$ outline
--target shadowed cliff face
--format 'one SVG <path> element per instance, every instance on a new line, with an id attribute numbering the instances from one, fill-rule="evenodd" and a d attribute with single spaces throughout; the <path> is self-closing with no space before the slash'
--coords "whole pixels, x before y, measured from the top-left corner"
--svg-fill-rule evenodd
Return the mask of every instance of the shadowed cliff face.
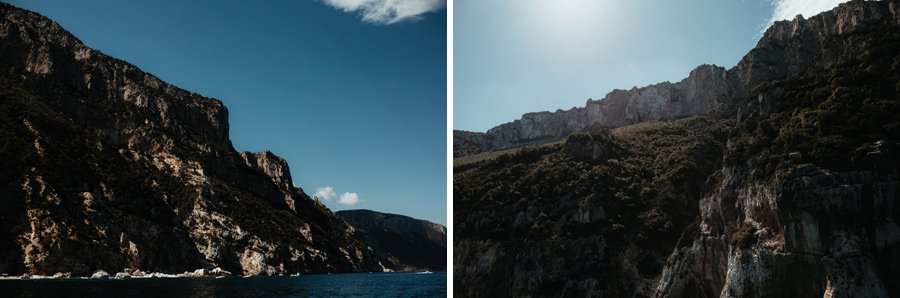
<path id="1" fill-rule="evenodd" d="M 354 228 L 354 237 L 369 245 L 375 250 L 383 264 L 391 270 L 400 271 L 414 271 L 425 270 L 446 271 L 446 227 L 428 221 L 416 219 L 400 215 L 383 213 L 367 210 L 344 210 L 335 213 Z"/>
<path id="2" fill-rule="evenodd" d="M 594 127 L 566 138 L 562 143 L 519 148 L 504 154 L 485 153 L 461 160 L 454 167 L 455 281 L 458 293 L 475 296 L 513 292 L 517 295 L 703 297 L 891 297 L 900 295 L 900 245 L 898 176 L 900 172 L 900 84 L 900 1 L 853 1 L 808 19 L 777 22 L 735 68 L 728 71 L 730 95 L 708 114 L 667 122 L 650 122 L 614 128 L 608 137 Z"/>
<path id="3" fill-rule="evenodd" d="M 310 272 L 383 271 L 372 249 L 348 236 L 348 227 L 332 213 L 293 185 L 286 162 L 272 153 L 237 153 L 228 138 L 228 112 L 220 101 L 177 88 L 133 66 L 86 47 L 79 40 L 45 17 L 0 3 L 0 161 L 0 204 L 0 272 L 12 274 L 51 274 L 64 271 L 83 276 L 99 269 L 114 272 L 129 268 L 151 271 L 173 272 L 216 267 L 247 275 Z"/>

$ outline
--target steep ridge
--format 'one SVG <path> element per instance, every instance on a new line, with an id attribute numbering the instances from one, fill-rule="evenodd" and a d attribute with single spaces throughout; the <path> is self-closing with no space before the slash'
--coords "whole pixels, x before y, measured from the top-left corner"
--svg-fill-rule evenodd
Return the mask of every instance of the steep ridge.
<path id="1" fill-rule="evenodd" d="M 897 157 L 900 132 L 900 87 L 896 84 L 900 75 L 900 1 L 872 2 L 854 1 L 806 20 L 799 17 L 789 22 L 779 22 L 767 31 L 759 46 L 739 63 L 745 81 L 759 84 L 745 99 L 736 101 L 738 123 L 725 154 L 723 167 L 717 174 L 720 186 L 699 198 L 700 223 L 691 241 L 685 241 L 669 258 L 656 291 L 657 296 L 676 297 L 695 295 L 734 297 L 771 297 L 826 296 L 891 297 L 900 295 L 900 281 L 897 267 L 900 263 L 900 216 L 898 188 L 900 181 L 900 162 Z"/>
<path id="2" fill-rule="evenodd" d="M 220 101 L 174 87 L 130 64 L 89 48 L 54 22 L 38 14 L 0 3 L 0 161 L 0 202 L 5 207 L 0 210 L 0 273 L 51 275 L 60 271 L 82 277 L 100 269 L 114 273 L 125 269 L 175 273 L 196 269 L 220 267 L 240 275 L 266 275 L 286 273 L 380 271 L 384 270 L 372 249 L 349 236 L 349 226 L 293 184 L 286 161 L 271 153 L 237 153 L 229 140 L 228 111 Z"/>
<path id="3" fill-rule="evenodd" d="M 900 181 L 900 97 L 900 1 L 852 1 L 810 18 L 778 22 L 769 28 L 755 48 L 727 73 L 730 95 L 709 113 L 674 121 L 648 122 L 611 129 L 593 125 L 569 136 L 561 144 L 529 147 L 454 169 L 455 286 L 463 296 L 488 296 L 500 294 L 552 296 L 754 297 L 900 297 L 900 227 L 900 192 L 897 188 Z"/>
<path id="4" fill-rule="evenodd" d="M 397 271 L 416 271 L 425 270 L 446 271 L 446 227 L 438 224 L 401 215 L 384 213 L 367 210 L 344 210 L 335 213 L 354 228 L 354 237 L 374 248 L 384 265 L 390 269 Z"/>

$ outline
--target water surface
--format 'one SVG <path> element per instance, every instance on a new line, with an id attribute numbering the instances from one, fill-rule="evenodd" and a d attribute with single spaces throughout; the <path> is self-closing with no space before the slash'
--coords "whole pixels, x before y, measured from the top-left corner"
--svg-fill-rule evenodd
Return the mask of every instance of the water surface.
<path id="1" fill-rule="evenodd" d="M 238 277 L 218 278 L 138 279 L 112 280 L 60 279 L 30 280 L 0 280 L 0 296 L 5 297 L 163 297 L 167 298 L 182 297 L 442 297 L 446 296 L 446 272 L 436 272 L 431 274 L 409 273 L 370 273 L 315 275 L 305 275 L 294 277 Z"/>

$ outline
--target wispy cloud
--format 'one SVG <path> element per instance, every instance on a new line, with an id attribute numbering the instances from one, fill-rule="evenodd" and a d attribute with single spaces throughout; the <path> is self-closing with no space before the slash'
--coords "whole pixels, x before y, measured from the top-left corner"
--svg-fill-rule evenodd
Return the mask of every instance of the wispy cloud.
<path id="1" fill-rule="evenodd" d="M 364 22 L 379 24 L 392 24 L 404 21 L 418 19 L 423 14 L 440 10 L 446 7 L 446 0 L 323 0 L 324 3 L 346 12 L 359 13 Z"/>
<path id="2" fill-rule="evenodd" d="M 339 203 L 345 205 L 350 206 L 354 206 L 360 202 L 360 200 L 358 194 L 351 192 L 345 192 L 340 196 Z"/>
<path id="3" fill-rule="evenodd" d="M 770 3 L 773 7 L 773 12 L 771 17 L 762 26 L 760 33 L 764 33 L 774 22 L 782 20 L 792 20 L 796 15 L 801 14 L 805 18 L 813 16 L 824 11 L 830 10 L 840 4 L 849 0 L 770 0 Z"/>
<path id="4" fill-rule="evenodd" d="M 321 188 L 317 188 L 315 193 L 314 195 L 325 201 L 329 201 L 336 196 L 336 192 L 334 190 L 331 186 L 326 186 Z"/>

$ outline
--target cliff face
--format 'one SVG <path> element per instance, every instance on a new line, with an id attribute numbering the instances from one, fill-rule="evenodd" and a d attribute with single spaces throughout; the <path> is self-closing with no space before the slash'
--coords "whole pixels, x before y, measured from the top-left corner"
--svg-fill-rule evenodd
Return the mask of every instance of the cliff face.
<path id="1" fill-rule="evenodd" d="M 607 137 L 590 128 L 570 136 L 561 144 L 527 147 L 455 169 L 455 282 L 461 293 L 476 296 L 511 292 L 520 294 L 685 297 L 888 297 L 899 296 L 900 223 L 900 178 L 900 117 L 900 1 L 852 1 L 812 18 L 778 22 L 770 28 L 754 49 L 726 74 L 732 94 L 709 113 L 676 121 L 644 123 L 616 128 Z"/>
<path id="2" fill-rule="evenodd" d="M 552 112 L 526 113 L 521 119 L 492 128 L 484 133 L 454 131 L 454 156 L 461 156 L 481 152 L 499 150 L 528 145 L 547 143 L 560 140 L 573 133 L 582 131 L 594 125 L 613 127 L 620 127 L 647 121 L 662 120 L 672 120 L 713 111 L 722 107 L 727 98 L 735 95 L 739 81 L 734 72 L 714 65 L 702 65 L 691 71 L 688 77 L 677 83 L 666 82 L 629 90 L 614 90 L 601 99 L 587 101 L 584 107 L 580 107 Z"/>
<path id="3" fill-rule="evenodd" d="M 629 90 L 615 90 L 606 95 L 603 99 L 586 101 L 586 106 L 552 112 L 541 112 L 524 114 L 521 119 L 492 128 L 483 134 L 458 131 L 454 131 L 454 143 L 467 144 L 464 148 L 454 145 L 454 155 L 459 156 L 480 152 L 498 150 L 527 145 L 546 143 L 560 140 L 573 133 L 582 131 L 594 125 L 613 127 L 619 127 L 652 120 L 671 120 L 712 111 L 721 106 L 723 101 L 731 95 L 729 72 L 723 68 L 711 65 L 704 65 L 692 70 L 688 77 L 677 83 L 666 82 Z"/>
<path id="4" fill-rule="evenodd" d="M 656 295 L 667 297 L 706 296 L 737 297 L 787 297 L 810 296 L 843 297 L 848 296 L 871 297 L 889 297 L 898 295 L 897 265 L 900 260 L 900 229 L 897 225 L 898 184 L 896 155 L 898 147 L 896 143 L 879 142 L 863 159 L 861 168 L 851 171 L 836 172 L 823 169 L 813 164 L 787 162 L 772 181 L 744 183 L 748 176 L 746 169 L 726 167 L 722 170 L 722 187 L 699 200 L 701 222 L 695 238 L 676 250 L 669 258 L 656 289 Z"/>
<path id="5" fill-rule="evenodd" d="M 354 237 L 371 246 L 377 253 L 383 264 L 390 269 L 397 271 L 412 271 L 425 270 L 446 271 L 446 227 L 428 221 L 416 219 L 400 215 L 383 213 L 367 210 L 344 210 L 335 213 L 354 228 Z"/>
<path id="6" fill-rule="evenodd" d="M 694 236 L 669 257 L 655 292 L 657 296 L 678 297 L 693 295 L 732 297 L 850 296 L 871 297 L 890 297 L 900 295 L 897 267 L 900 256 L 900 217 L 897 208 L 900 165 L 897 160 L 900 104 L 896 83 L 900 73 L 900 1 L 871 2 L 855 1 L 805 20 L 800 17 L 772 25 L 756 48 L 735 67 L 745 81 L 759 86 L 744 99 L 735 101 L 738 134 L 730 138 L 724 157 L 725 164 L 718 174 L 719 186 L 699 199 L 700 221 Z"/>
<path id="7" fill-rule="evenodd" d="M 99 269 L 114 272 L 127 268 L 164 272 L 173 272 L 216 267 L 248 275 L 305 272 L 381 271 L 383 267 L 369 248 L 349 236 L 346 225 L 323 206 L 311 200 L 303 190 L 294 186 L 285 160 L 270 153 L 237 153 L 228 138 L 228 111 L 220 101 L 177 88 L 121 60 L 115 59 L 89 48 L 50 19 L 6 4 L 0 4 L 0 114 L 2 129 L 0 152 L 0 201 L 4 206 L 0 212 L 0 272 L 12 274 L 53 274 L 60 271 L 85 276 Z"/>

